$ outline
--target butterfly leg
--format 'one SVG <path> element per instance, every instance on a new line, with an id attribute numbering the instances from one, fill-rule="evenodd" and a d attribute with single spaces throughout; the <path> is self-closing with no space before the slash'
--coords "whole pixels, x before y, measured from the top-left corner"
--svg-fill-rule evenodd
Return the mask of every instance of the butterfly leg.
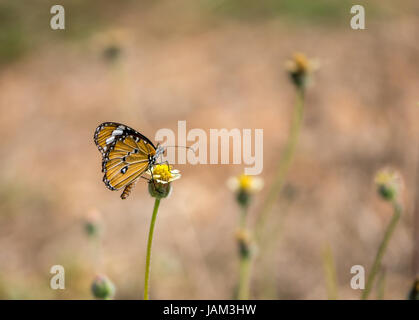
<path id="1" fill-rule="evenodd" d="M 154 189 L 158 191 L 159 193 L 159 189 L 157 188 L 156 181 L 154 178 L 153 173 L 153 171 L 150 167 L 151 176 L 151 180 L 149 180 L 149 183 L 153 183 L 154 185 Z"/>
<path id="2" fill-rule="evenodd" d="M 140 178 L 142 178 L 148 181 L 149 182 L 152 180 L 148 178 L 141 175 Z"/>

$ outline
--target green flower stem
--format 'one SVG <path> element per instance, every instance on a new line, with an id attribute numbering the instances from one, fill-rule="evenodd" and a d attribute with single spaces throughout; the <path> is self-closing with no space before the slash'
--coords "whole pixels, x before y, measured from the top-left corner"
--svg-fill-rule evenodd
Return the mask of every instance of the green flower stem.
<path id="1" fill-rule="evenodd" d="M 332 250 L 330 246 L 330 244 L 329 243 L 323 254 L 323 261 L 326 279 L 327 286 L 328 298 L 330 300 L 336 300 L 338 297 L 337 282 L 336 269 Z"/>
<path id="2" fill-rule="evenodd" d="M 240 300 L 245 300 L 249 299 L 250 284 L 251 266 L 252 261 L 251 260 L 251 256 L 252 255 L 248 254 L 246 256 L 242 255 L 241 254 L 240 260 L 239 281 L 239 283 L 237 297 Z"/>
<path id="3" fill-rule="evenodd" d="M 246 250 L 240 250 L 239 275 L 239 282 L 237 292 L 237 299 L 242 300 L 246 300 L 249 298 L 250 284 L 251 267 L 252 259 L 252 255 L 249 248 Z M 248 206 L 241 206 L 242 210 L 240 216 L 240 231 L 247 231 L 247 220 Z"/>
<path id="4" fill-rule="evenodd" d="M 274 204 L 284 184 L 286 176 L 292 162 L 298 140 L 303 117 L 304 105 L 304 89 L 300 88 L 297 91 L 297 95 L 289 138 L 283 155 L 278 164 L 274 181 L 269 191 L 266 199 L 260 212 L 256 230 L 258 236 L 262 230 L 268 215 Z"/>
<path id="5" fill-rule="evenodd" d="M 389 242 L 390 238 L 394 231 L 402 212 L 402 208 L 398 202 L 393 201 L 394 212 L 391 220 L 387 227 L 383 239 L 380 244 L 372 267 L 368 277 L 365 289 L 362 294 L 361 299 L 364 300 L 368 299 L 368 297 L 373 286 L 375 278 L 380 269 L 381 264 L 384 254 Z"/>
<path id="6" fill-rule="evenodd" d="M 147 247 L 146 262 L 145 272 L 144 293 L 144 300 L 149 300 L 149 282 L 150 272 L 151 256 L 151 252 L 153 236 L 155 223 L 160 202 L 161 198 L 155 198 L 155 202 L 152 217 L 150 224 Z"/>
<path id="7" fill-rule="evenodd" d="M 383 269 L 380 273 L 379 277 L 377 281 L 378 290 L 377 291 L 377 300 L 382 300 L 384 299 L 386 283 L 386 271 Z"/>
<path id="8" fill-rule="evenodd" d="M 241 206 L 240 222 L 239 225 L 242 230 L 245 230 L 247 226 L 247 220 L 248 206 Z"/>

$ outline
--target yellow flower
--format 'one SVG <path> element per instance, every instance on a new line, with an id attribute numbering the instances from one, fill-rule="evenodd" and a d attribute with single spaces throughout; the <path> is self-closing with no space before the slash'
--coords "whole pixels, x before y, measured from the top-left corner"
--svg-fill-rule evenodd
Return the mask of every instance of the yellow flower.
<path id="1" fill-rule="evenodd" d="M 312 67 L 311 63 L 304 54 L 298 52 L 294 54 L 292 59 L 287 61 L 286 63 L 286 67 L 287 71 L 295 73 L 297 72 L 304 73 L 310 72 L 312 71 Z"/>
<path id="2" fill-rule="evenodd" d="M 243 229 L 241 228 L 237 230 L 235 234 L 235 237 L 238 242 L 242 242 L 248 244 L 250 244 L 252 240 L 252 237 L 250 233 L 247 229 Z"/>
<path id="3" fill-rule="evenodd" d="M 172 170 L 172 166 L 165 164 L 157 164 L 159 165 L 155 165 L 152 169 L 147 171 L 147 175 L 148 174 L 156 181 L 160 183 L 166 184 L 176 180 L 180 178 L 181 176 L 180 171 L 178 170 Z"/>
<path id="4" fill-rule="evenodd" d="M 232 177 L 227 180 L 227 185 L 232 191 L 236 193 L 236 199 L 239 204 L 244 207 L 247 207 L 250 203 L 251 198 L 251 194 L 261 190 L 263 186 L 263 181 L 260 177 L 250 176 L 243 174 L 237 177 Z"/>
<path id="5" fill-rule="evenodd" d="M 377 190 L 381 197 L 386 200 L 391 201 L 396 200 L 400 195 L 401 191 L 403 187 L 403 181 L 401 175 L 396 171 L 390 168 L 386 168 L 381 170 L 376 174 L 375 178 L 375 182 L 377 186 Z"/>
<path id="6" fill-rule="evenodd" d="M 227 185 L 231 190 L 235 192 L 240 191 L 244 191 L 250 193 L 256 192 L 261 190 L 263 186 L 263 181 L 261 178 L 253 176 L 249 176 L 244 174 L 239 175 L 241 176 L 236 177 L 232 177 L 227 180 Z"/>
<path id="7" fill-rule="evenodd" d="M 302 53 L 296 53 L 294 54 L 292 59 L 287 61 L 285 67 L 289 73 L 292 80 L 296 86 L 302 89 L 306 87 L 309 81 L 309 76 L 318 68 L 318 64 L 316 61 L 310 60 Z"/>
<path id="8" fill-rule="evenodd" d="M 151 178 L 149 182 L 149 192 L 151 196 L 159 199 L 168 197 L 171 192 L 171 182 L 180 179 L 181 175 L 179 170 L 172 170 L 172 166 L 165 164 L 159 164 L 152 167 L 151 170 L 148 170 L 147 173 Z"/>
<path id="9" fill-rule="evenodd" d="M 250 255 L 252 247 L 252 236 L 248 230 L 244 229 L 240 228 L 242 229 L 237 230 L 235 234 L 235 237 L 237 241 L 239 248 L 239 252 L 242 257 L 246 257 Z"/>

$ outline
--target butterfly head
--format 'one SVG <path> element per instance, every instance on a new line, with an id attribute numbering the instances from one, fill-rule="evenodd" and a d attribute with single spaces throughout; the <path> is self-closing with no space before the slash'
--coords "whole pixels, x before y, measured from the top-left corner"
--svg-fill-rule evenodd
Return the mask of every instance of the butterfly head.
<path id="1" fill-rule="evenodd" d="M 157 146 L 154 156 L 153 157 L 154 164 L 158 158 L 164 154 L 165 150 L 166 149 L 162 146 L 158 145 Z"/>

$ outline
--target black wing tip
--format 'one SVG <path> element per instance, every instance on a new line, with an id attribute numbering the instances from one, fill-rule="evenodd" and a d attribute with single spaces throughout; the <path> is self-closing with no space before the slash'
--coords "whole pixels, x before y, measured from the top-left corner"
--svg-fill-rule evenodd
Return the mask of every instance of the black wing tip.
<path id="1" fill-rule="evenodd" d="M 107 188 L 113 191 L 119 190 L 117 189 L 112 186 L 111 187 L 110 181 L 106 178 L 106 174 L 103 178 L 103 181 Z"/>

